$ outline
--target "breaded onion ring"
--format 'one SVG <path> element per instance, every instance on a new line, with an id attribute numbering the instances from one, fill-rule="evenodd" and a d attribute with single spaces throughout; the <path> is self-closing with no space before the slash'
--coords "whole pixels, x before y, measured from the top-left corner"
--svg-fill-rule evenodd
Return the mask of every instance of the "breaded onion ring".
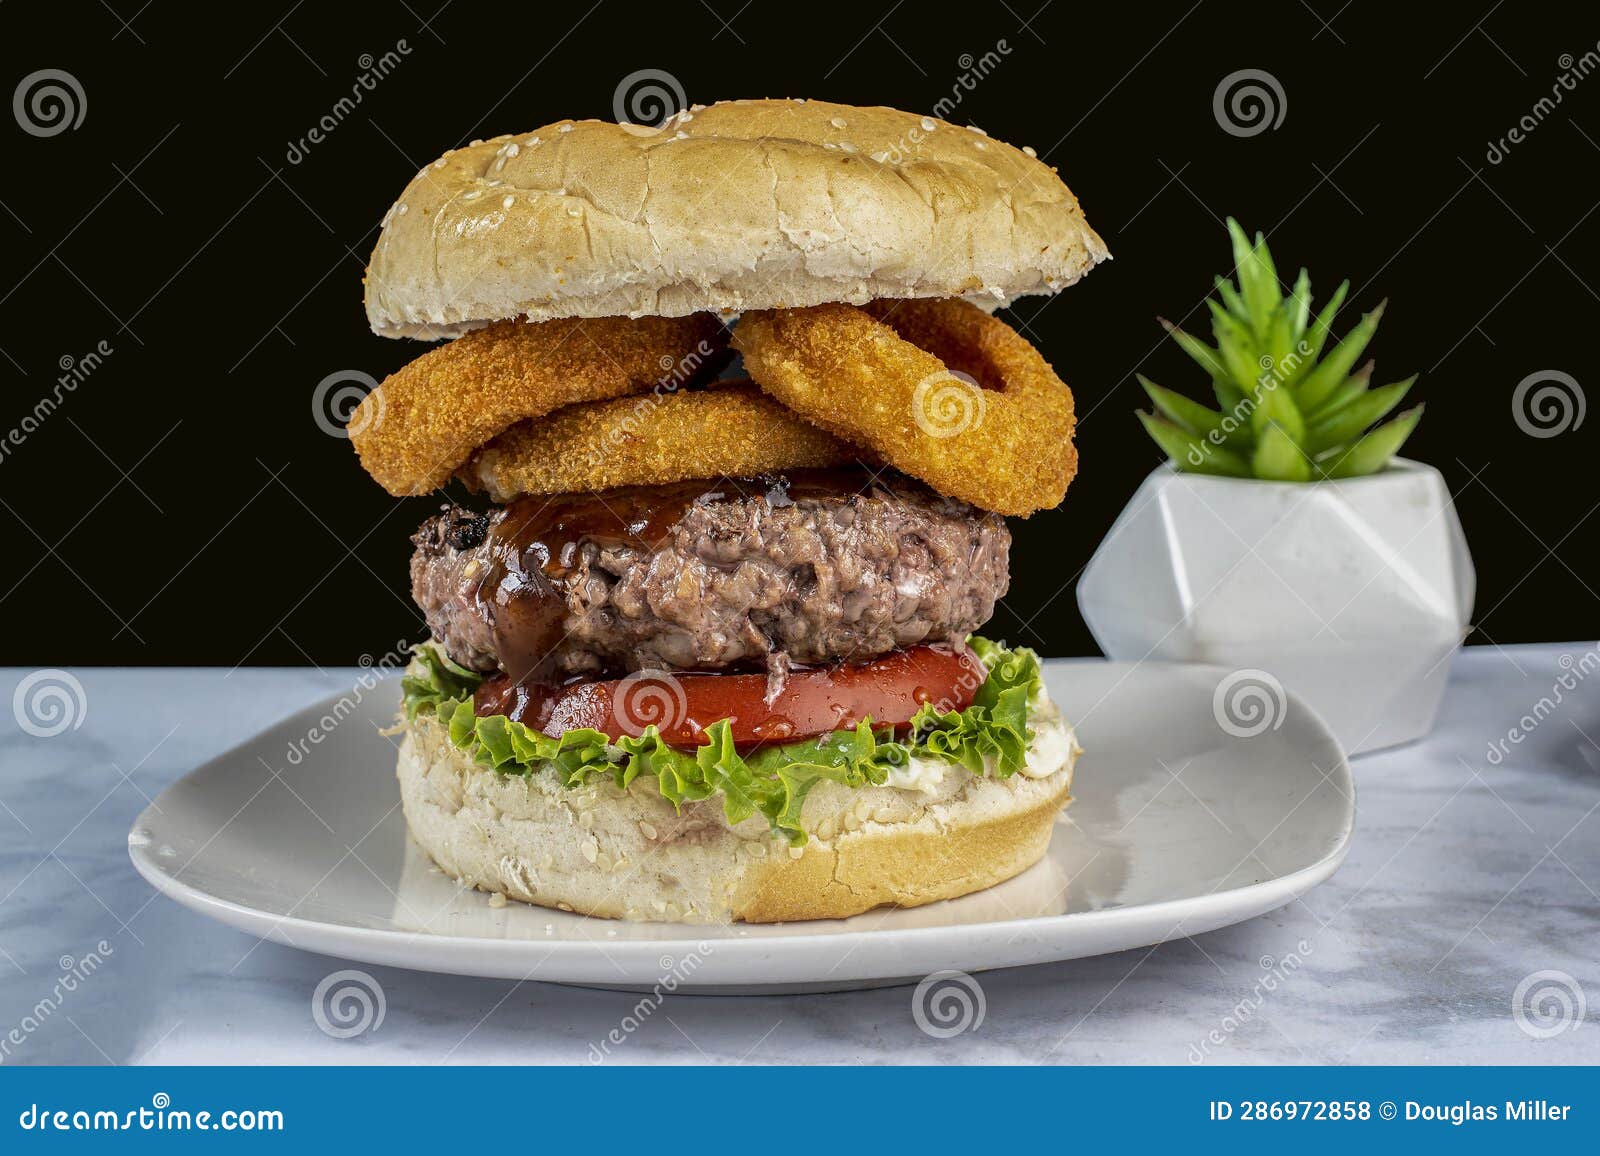
<path id="1" fill-rule="evenodd" d="M 352 441 L 366 470 L 394 496 L 421 494 L 442 485 L 473 451 L 519 420 L 545 415 L 562 406 L 641 393 L 660 383 L 680 384 L 726 348 L 727 332 L 715 314 L 702 313 L 684 317 L 565 319 L 536 323 L 504 321 L 473 331 L 427 353 L 390 376 L 357 406 L 348 422 Z"/>
<path id="2" fill-rule="evenodd" d="M 750 376 L 768 393 L 801 416 L 858 445 L 874 450 L 891 464 L 942 493 L 1001 514 L 1023 516 L 1059 503 L 1076 471 L 1073 395 L 1039 353 L 1010 327 L 970 303 L 952 299 L 874 301 L 869 310 L 841 304 L 747 313 L 740 319 L 732 338 Z"/>
<path id="3" fill-rule="evenodd" d="M 469 487 L 485 490 L 494 501 L 503 502 L 521 494 L 551 494 L 729 476 L 738 477 L 796 468 L 837 466 L 857 462 L 863 454 L 787 410 L 746 381 L 700 392 L 658 393 L 565 407 L 546 417 L 521 422 L 490 442 L 459 473 Z"/>

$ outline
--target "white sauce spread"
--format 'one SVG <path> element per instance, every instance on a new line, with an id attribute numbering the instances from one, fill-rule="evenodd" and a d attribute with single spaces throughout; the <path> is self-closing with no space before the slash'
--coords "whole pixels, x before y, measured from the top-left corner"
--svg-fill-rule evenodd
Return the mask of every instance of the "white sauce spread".
<path id="1" fill-rule="evenodd" d="M 1042 779 L 1073 766 L 1081 750 L 1072 727 L 1066 723 L 1052 702 L 1042 694 L 1030 703 L 1030 722 L 1034 731 L 1034 738 L 1025 763 L 1018 773 L 1030 779 Z M 896 768 L 889 771 L 886 785 L 931 796 L 937 794 L 943 785 L 946 773 L 958 767 L 936 759 L 913 757 L 905 768 Z"/>
<path id="2" fill-rule="evenodd" d="M 942 785 L 946 770 L 952 765 L 939 760 L 913 757 L 905 768 L 893 768 L 888 772 L 887 786 L 934 796 Z"/>

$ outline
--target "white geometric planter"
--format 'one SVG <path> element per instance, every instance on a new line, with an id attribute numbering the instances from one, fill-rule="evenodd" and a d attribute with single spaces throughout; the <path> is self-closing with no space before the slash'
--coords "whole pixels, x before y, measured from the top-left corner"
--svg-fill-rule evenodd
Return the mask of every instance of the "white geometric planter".
<path id="1" fill-rule="evenodd" d="M 1473 564 L 1445 482 L 1434 468 L 1397 457 L 1387 470 L 1372 476 L 1302 485 L 1185 474 L 1164 465 L 1148 476 L 1096 552 L 1077 585 L 1079 610 L 1109 659 L 1199 662 L 1268 672 L 1318 710 L 1350 755 L 1425 736 L 1434 723 L 1452 655 L 1466 632 L 1476 590 Z"/>

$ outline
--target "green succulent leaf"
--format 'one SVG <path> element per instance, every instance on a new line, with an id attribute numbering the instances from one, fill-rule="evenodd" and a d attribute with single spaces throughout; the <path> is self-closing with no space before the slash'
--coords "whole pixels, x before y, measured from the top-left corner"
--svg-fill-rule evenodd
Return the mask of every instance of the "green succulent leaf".
<path id="1" fill-rule="evenodd" d="M 1369 475 L 1383 469 L 1404 444 L 1420 420 L 1425 406 L 1418 405 L 1390 422 L 1375 429 L 1354 443 L 1326 453 L 1319 458 L 1318 464 L 1322 473 L 1328 478 L 1345 478 Z"/>
<path id="2" fill-rule="evenodd" d="M 1219 276 L 1214 279 L 1215 287 L 1228 311 L 1244 324 L 1249 325 L 1253 322 L 1250 312 L 1232 281 Z"/>
<path id="3" fill-rule="evenodd" d="M 1190 434 L 1171 422 L 1151 414 L 1139 412 L 1138 417 L 1150 435 L 1178 468 L 1189 472 L 1236 477 L 1250 477 L 1252 472 L 1249 461 L 1238 454 L 1201 436 Z"/>
<path id="4" fill-rule="evenodd" d="M 1375 332 L 1386 305 L 1381 303 L 1363 318 L 1313 370 L 1303 376 L 1295 388 L 1303 406 L 1307 408 L 1316 408 L 1350 372 Z"/>
<path id="5" fill-rule="evenodd" d="M 1402 401 L 1416 379 L 1415 375 L 1408 379 L 1367 391 L 1326 416 L 1314 421 L 1307 430 L 1305 444 L 1314 453 L 1350 442 L 1375 423 L 1381 420 Z"/>
<path id="6" fill-rule="evenodd" d="M 1362 395 L 1368 388 L 1375 363 L 1370 361 L 1360 369 L 1347 378 L 1319 405 L 1309 413 L 1308 418 L 1314 423 L 1329 416 Z"/>
<path id="7" fill-rule="evenodd" d="M 1301 268 L 1290 295 L 1293 341 L 1297 343 L 1304 338 L 1310 315 L 1311 299 L 1309 275 L 1307 269 Z"/>
<path id="8" fill-rule="evenodd" d="M 1293 437 L 1278 423 L 1272 422 L 1258 436 L 1251 464 L 1255 476 L 1261 479 L 1296 482 L 1310 481 L 1312 474 L 1312 463 Z"/>
<path id="9" fill-rule="evenodd" d="M 1253 389 L 1261 370 L 1255 348 L 1256 342 L 1248 326 L 1236 319 L 1214 300 L 1208 298 L 1207 303 L 1213 315 L 1213 329 L 1221 359 L 1227 370 L 1227 375 L 1243 392 Z"/>
<path id="10" fill-rule="evenodd" d="M 1259 316 L 1265 316 L 1282 301 L 1283 296 L 1280 279 L 1266 242 L 1264 234 L 1258 231 L 1256 235 L 1253 254 L 1261 278 L 1260 301 L 1256 308 Z"/>
<path id="11" fill-rule="evenodd" d="M 1294 384 L 1297 379 L 1304 376 L 1314 367 L 1321 355 L 1331 330 L 1332 323 L 1341 308 L 1349 289 L 1349 280 L 1340 284 L 1332 296 L 1319 312 L 1305 334 L 1305 350 L 1301 354 L 1300 371 L 1288 384 Z"/>
<path id="12" fill-rule="evenodd" d="M 1395 410 L 1409 392 L 1415 378 L 1371 389 L 1372 361 L 1356 370 L 1386 310 L 1382 301 L 1329 348 L 1333 326 L 1350 292 L 1349 280 L 1342 282 L 1320 309 L 1314 309 L 1309 271 L 1301 267 L 1286 295 L 1263 233 L 1251 236 L 1231 217 L 1227 222 L 1236 276 L 1214 278 L 1215 296 L 1207 299 L 1215 347 L 1162 320 L 1165 329 L 1209 378 L 1218 410 L 1138 377 L 1156 412 L 1138 414 L 1148 433 L 1179 469 L 1210 474 L 1293 481 L 1352 476 L 1382 469 L 1417 424 L 1420 407 L 1383 426 L 1371 428 Z"/>
<path id="13" fill-rule="evenodd" d="M 1305 420 L 1292 394 L 1286 387 L 1269 384 L 1258 389 L 1255 395 L 1256 404 L 1251 416 L 1251 424 L 1257 438 L 1262 437 L 1269 426 L 1276 425 L 1298 444 L 1305 435 Z"/>
<path id="14" fill-rule="evenodd" d="M 1228 378 L 1228 372 L 1218 351 L 1164 319 L 1160 319 L 1161 325 L 1179 346 L 1206 372 L 1214 378 Z"/>
<path id="15" fill-rule="evenodd" d="M 1229 233 L 1235 270 L 1238 271 L 1242 282 L 1244 278 L 1243 270 L 1253 254 L 1254 247 L 1242 226 L 1231 216 L 1226 219 L 1225 226 Z"/>
<path id="16" fill-rule="evenodd" d="M 1234 423 L 1229 430 L 1229 415 L 1213 410 L 1180 394 L 1157 385 L 1142 375 L 1135 375 L 1159 412 L 1186 433 L 1200 436 L 1213 435 L 1224 442 L 1241 442 L 1248 445 L 1249 435 L 1242 423 Z"/>
<path id="17" fill-rule="evenodd" d="M 1240 413 L 1244 400 L 1244 393 L 1225 376 L 1217 376 L 1212 379 L 1213 393 L 1223 412 L 1236 415 Z"/>
<path id="18" fill-rule="evenodd" d="M 1284 300 L 1274 311 L 1268 323 L 1265 345 L 1265 357 L 1270 360 L 1262 364 L 1262 373 L 1275 381 L 1282 381 L 1287 377 L 1292 364 L 1289 359 L 1295 345 L 1294 321 L 1292 313 L 1294 306 L 1292 301 Z"/>
<path id="19" fill-rule="evenodd" d="M 1262 234 L 1258 233 L 1253 245 L 1235 220 L 1229 218 L 1227 224 L 1232 240 L 1241 293 L 1250 314 L 1260 322 L 1269 316 L 1282 298 L 1276 272 Z"/>

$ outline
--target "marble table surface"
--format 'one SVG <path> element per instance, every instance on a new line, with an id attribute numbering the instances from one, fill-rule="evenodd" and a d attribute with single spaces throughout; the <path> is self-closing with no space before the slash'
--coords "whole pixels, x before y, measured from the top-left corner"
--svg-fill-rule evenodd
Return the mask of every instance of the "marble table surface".
<path id="1" fill-rule="evenodd" d="M 1149 949 L 983 975 L 987 1014 L 977 1028 L 943 1040 L 919 1030 L 907 987 L 822 995 L 755 997 L 670 996 L 612 1051 L 611 1063 L 1600 1063 L 1600 807 L 1600 654 L 1591 643 L 1470 649 L 1457 656 L 1438 728 L 1427 741 L 1355 760 L 1359 816 L 1350 857 L 1332 880 L 1296 903 L 1244 924 Z M 312 992 L 341 962 L 251 938 L 158 898 L 129 865 L 125 832 L 151 797 L 192 768 L 295 709 L 350 687 L 357 672 L 242 668 L 237 670 L 74 670 L 85 692 L 82 725 L 49 738 L 25 733 L 12 712 L 0 711 L 0 1063 L 588 1063 L 595 1044 L 635 1012 L 638 995 L 366 967 L 381 982 L 387 1005 L 382 1026 L 351 1039 L 332 1038 L 313 1021 Z M 1300 968 L 1281 982 L 1264 982 L 1275 961 L 1303 943 Z M 0 670 L 7 698 L 33 671 Z"/>

